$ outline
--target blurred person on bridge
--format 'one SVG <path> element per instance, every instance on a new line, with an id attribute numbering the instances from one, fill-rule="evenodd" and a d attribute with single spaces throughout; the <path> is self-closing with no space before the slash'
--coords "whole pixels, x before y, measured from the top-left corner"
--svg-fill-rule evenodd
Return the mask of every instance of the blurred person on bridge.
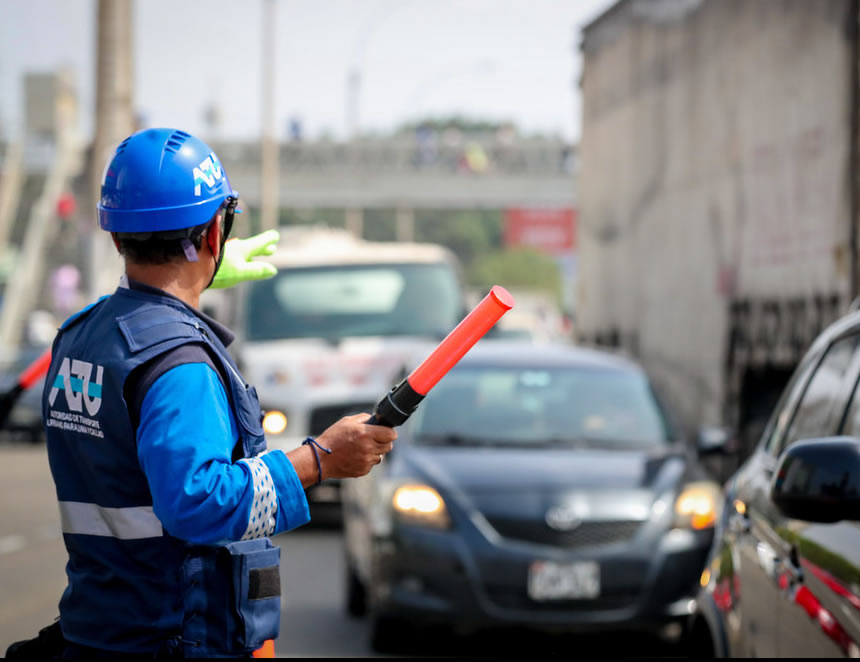
<path id="1" fill-rule="evenodd" d="M 43 654 L 33 642 L 54 643 L 54 653 L 66 657 L 247 657 L 278 635 L 280 619 L 280 551 L 267 537 L 300 526 L 310 519 L 304 488 L 328 478 L 364 476 L 390 450 L 397 433 L 389 427 L 366 425 L 369 413 L 346 417 L 293 451 L 267 451 L 256 390 L 245 382 L 226 348 L 234 337 L 228 329 L 197 310 L 204 289 L 274 274 L 249 258 L 272 238 L 237 241 L 240 258 L 222 263 L 238 200 L 216 155 L 206 144 L 184 131 L 149 128 L 121 142 L 105 170 L 98 209 L 100 226 L 110 233 L 125 262 L 125 275 L 116 291 L 70 317 L 55 336 L 42 404 L 50 466 L 56 487 L 66 548 L 68 585 L 59 603 L 60 621 L 44 629 L 37 639 L 11 645 L 7 658 Z"/>

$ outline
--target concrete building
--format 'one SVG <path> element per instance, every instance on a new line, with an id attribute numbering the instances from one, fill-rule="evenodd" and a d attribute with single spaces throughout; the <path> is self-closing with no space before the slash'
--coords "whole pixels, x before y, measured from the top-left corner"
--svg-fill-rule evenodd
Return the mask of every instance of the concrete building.
<path id="1" fill-rule="evenodd" d="M 689 422 L 728 423 L 744 431 L 747 447 L 754 443 L 790 373 L 819 330 L 845 310 L 858 292 L 857 267 L 858 188 L 858 88 L 857 3 L 846 0 L 769 0 L 621 0 L 583 29 L 583 113 L 578 192 L 580 226 L 579 329 L 585 341 L 619 347 L 639 357 Z"/>

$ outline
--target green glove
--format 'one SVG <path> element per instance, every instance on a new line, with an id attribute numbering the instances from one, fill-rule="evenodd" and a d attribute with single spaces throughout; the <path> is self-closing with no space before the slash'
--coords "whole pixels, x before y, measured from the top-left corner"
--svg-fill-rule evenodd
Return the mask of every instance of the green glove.
<path id="1" fill-rule="evenodd" d="M 252 280 L 261 280 L 273 277 L 277 273 L 277 269 L 270 263 L 251 260 L 256 256 L 271 255 L 276 251 L 279 234 L 277 230 L 269 230 L 260 234 L 244 239 L 232 239 L 227 241 L 224 248 L 224 257 L 211 285 L 210 289 L 221 289 L 231 287 L 239 283 Z"/>

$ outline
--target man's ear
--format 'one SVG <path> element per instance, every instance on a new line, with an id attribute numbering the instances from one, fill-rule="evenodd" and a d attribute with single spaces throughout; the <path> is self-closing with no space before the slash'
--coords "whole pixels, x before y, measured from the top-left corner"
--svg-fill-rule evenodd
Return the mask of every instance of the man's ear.
<path id="1" fill-rule="evenodd" d="M 111 233 L 111 237 L 116 248 L 118 252 L 121 252 L 120 247 L 119 241 L 116 233 Z"/>
<path id="2" fill-rule="evenodd" d="M 221 246 L 221 213 L 217 213 L 215 218 L 206 231 L 206 241 L 211 253 L 216 261 L 219 257 Z"/>

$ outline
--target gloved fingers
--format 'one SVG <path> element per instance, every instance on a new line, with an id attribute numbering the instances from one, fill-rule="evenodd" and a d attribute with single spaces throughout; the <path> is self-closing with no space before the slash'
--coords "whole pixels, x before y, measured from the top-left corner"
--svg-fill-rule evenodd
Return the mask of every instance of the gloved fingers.
<path id="1" fill-rule="evenodd" d="M 268 230 L 264 232 L 248 238 L 243 241 L 247 257 L 270 255 L 274 253 L 277 248 L 277 244 L 280 236 L 278 230 Z"/>
<path id="2" fill-rule="evenodd" d="M 273 277 L 277 274 L 277 268 L 271 264 L 263 262 L 257 262 L 249 264 L 243 271 L 245 275 L 247 273 L 248 278 L 254 280 L 261 280 Z"/>

